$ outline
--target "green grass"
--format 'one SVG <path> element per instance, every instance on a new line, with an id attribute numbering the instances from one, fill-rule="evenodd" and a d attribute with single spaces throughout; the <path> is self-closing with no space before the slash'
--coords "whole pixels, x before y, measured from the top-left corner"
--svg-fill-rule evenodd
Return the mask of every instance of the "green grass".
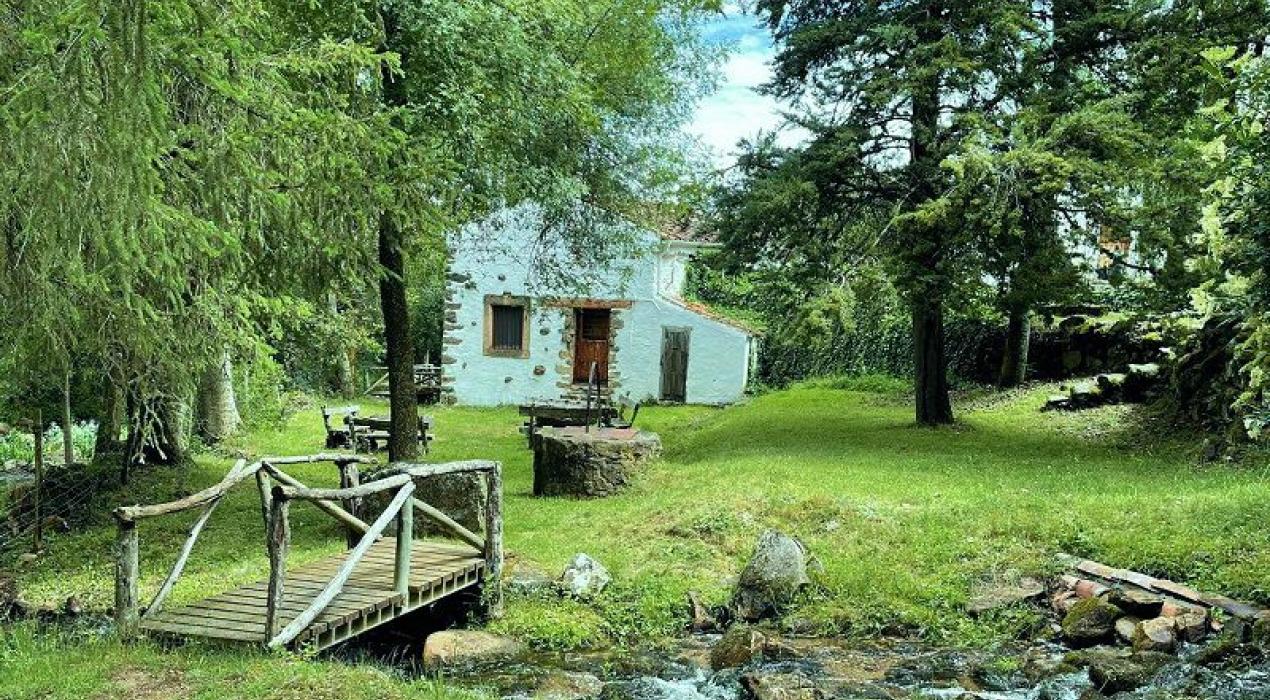
<path id="1" fill-rule="evenodd" d="M 829 383 L 774 392 L 730 409 L 649 407 L 639 414 L 644 427 L 662 434 L 666 455 L 635 488 L 619 496 L 595 501 L 533 498 L 530 460 L 513 409 L 440 408 L 433 459 L 492 458 L 505 463 L 507 548 L 519 558 L 554 572 L 579 550 L 595 556 L 614 573 L 615 584 L 594 603 L 514 598 L 496 628 L 546 648 L 657 642 L 683 629 L 686 591 L 698 590 L 708 602 L 723 602 L 758 533 L 774 527 L 802 538 L 824 567 L 815 590 L 790 613 L 827 633 L 864 637 L 885 633 L 917 635 L 938 643 L 979 644 L 994 642 L 1036 623 L 1030 616 L 1010 614 L 972 622 L 960 610 L 977 582 L 1048 572 L 1060 550 L 1270 604 L 1270 480 L 1263 464 L 1196 466 L 1197 440 L 1152 427 L 1133 408 L 1109 407 L 1076 414 L 1038 412 L 1049 386 L 962 402 L 958 427 L 932 430 L 912 426 L 910 405 L 883 383 L 840 389 Z M 243 487 L 214 516 L 174 596 L 178 602 L 265 576 L 267 567 L 255 490 Z M 98 609 L 109 606 L 113 528 L 106 519 L 84 532 L 55 536 L 47 556 L 21 576 L 26 596 L 53 603 L 72 593 Z M 139 477 L 129 501 L 161 501 L 216 481 L 230 460 L 201 456 L 193 470 L 156 469 Z M 319 451 L 323 428 L 315 406 L 297 412 L 282 430 L 253 434 L 237 447 L 252 454 L 293 454 Z M 143 597 L 160 583 L 193 515 L 142 524 Z M 310 508 L 294 508 L 292 561 L 311 559 L 344 546 L 335 522 Z M 296 476 L 315 485 L 336 483 L 333 466 L 296 466 Z"/>
<path id="2" fill-rule="evenodd" d="M 114 639 L 66 630 L 42 631 L 26 623 L 11 627 L 0 627 L 0 696 L 8 700 L 44 699 L 139 700 L 170 700 L 184 697 L 193 700 L 269 699 L 276 700 L 465 700 L 476 697 L 429 678 L 411 678 L 376 665 L 267 654 L 257 651 L 194 644 L 166 650 L 150 643 L 123 644 Z"/>

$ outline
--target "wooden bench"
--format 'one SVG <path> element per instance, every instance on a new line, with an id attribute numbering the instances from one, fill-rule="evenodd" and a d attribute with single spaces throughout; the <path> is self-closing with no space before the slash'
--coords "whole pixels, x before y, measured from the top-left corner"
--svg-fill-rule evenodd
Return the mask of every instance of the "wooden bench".
<path id="1" fill-rule="evenodd" d="M 330 407 L 321 406 L 322 418 L 326 434 L 325 447 L 330 449 L 352 448 L 348 419 L 351 417 L 355 418 L 360 411 L 360 407 L 355 405 Z M 332 419 L 338 417 L 338 421 L 333 426 Z"/>
<path id="2" fill-rule="evenodd" d="M 387 442 L 391 436 L 391 418 L 387 416 L 372 416 L 360 417 L 355 414 L 345 417 L 349 433 L 353 436 L 350 441 L 352 446 L 358 451 L 371 452 L 386 448 Z M 430 443 L 434 438 L 432 430 L 434 424 L 432 416 L 419 416 L 418 421 L 418 439 L 425 455 L 430 451 Z"/>

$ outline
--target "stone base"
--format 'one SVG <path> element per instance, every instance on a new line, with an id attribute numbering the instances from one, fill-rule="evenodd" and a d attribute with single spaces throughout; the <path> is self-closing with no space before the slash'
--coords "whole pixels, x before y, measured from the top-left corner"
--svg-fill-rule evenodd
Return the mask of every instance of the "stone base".
<path id="1" fill-rule="evenodd" d="M 534 494 L 538 496 L 571 496 L 589 498 L 613 495 L 627 487 L 643 466 L 661 454 L 661 439 L 654 433 L 631 429 L 591 428 L 589 432 L 580 427 L 551 428 L 543 426 L 534 437 Z"/>

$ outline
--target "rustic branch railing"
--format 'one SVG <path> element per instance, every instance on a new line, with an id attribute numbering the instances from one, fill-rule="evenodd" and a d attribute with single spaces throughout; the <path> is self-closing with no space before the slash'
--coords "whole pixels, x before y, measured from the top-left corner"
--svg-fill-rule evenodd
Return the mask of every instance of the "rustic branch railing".
<path id="1" fill-rule="evenodd" d="M 363 455 L 323 454 L 309 456 L 269 457 L 250 464 L 240 459 L 218 484 L 181 499 L 164 504 L 122 507 L 115 509 L 118 531 L 116 550 L 116 620 L 122 636 L 134 636 L 141 621 L 157 614 L 178 580 L 202 530 L 225 493 L 254 474 L 261 501 L 261 512 L 266 526 L 270 571 L 266 604 L 265 638 L 269 647 L 277 648 L 291 642 L 321 615 L 343 589 L 354 569 L 395 518 L 397 532 L 393 586 L 409 600 L 414 511 L 420 512 L 460 540 L 480 551 L 484 560 L 485 604 L 490 615 L 501 615 L 502 523 L 502 492 L 501 465 L 497 462 L 477 460 L 439 464 L 395 463 L 364 483 L 359 483 L 357 465 L 374 463 L 374 459 Z M 285 566 L 290 543 L 289 503 L 294 500 L 309 501 L 347 527 L 351 549 L 337 573 L 298 616 L 283 627 L 279 618 L 285 585 Z M 172 569 L 144 613 L 138 606 L 139 546 L 136 524 L 141 519 L 199 508 L 204 509 L 192 526 Z M 413 497 L 416 479 L 466 472 L 485 475 L 487 490 L 485 537 L 475 534 L 433 506 Z M 279 465 L 333 461 L 341 469 L 341 488 L 311 488 L 281 470 Z M 393 499 L 373 523 L 368 524 L 335 502 L 351 506 L 367 496 L 396 489 Z"/>

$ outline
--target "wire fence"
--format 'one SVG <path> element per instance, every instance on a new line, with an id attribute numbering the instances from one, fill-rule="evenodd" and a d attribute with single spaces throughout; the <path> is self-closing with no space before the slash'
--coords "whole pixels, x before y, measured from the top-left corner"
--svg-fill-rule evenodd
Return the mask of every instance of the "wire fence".
<path id="1" fill-rule="evenodd" d="M 68 531 L 75 522 L 91 511 L 91 503 L 105 487 L 102 473 L 90 467 L 96 425 L 82 424 L 72 427 L 73 445 L 70 463 L 66 461 L 61 429 L 55 425 L 41 433 L 10 431 L 3 439 L 5 459 L 0 474 L 0 568 L 22 554 L 40 552 L 51 534 Z"/>

